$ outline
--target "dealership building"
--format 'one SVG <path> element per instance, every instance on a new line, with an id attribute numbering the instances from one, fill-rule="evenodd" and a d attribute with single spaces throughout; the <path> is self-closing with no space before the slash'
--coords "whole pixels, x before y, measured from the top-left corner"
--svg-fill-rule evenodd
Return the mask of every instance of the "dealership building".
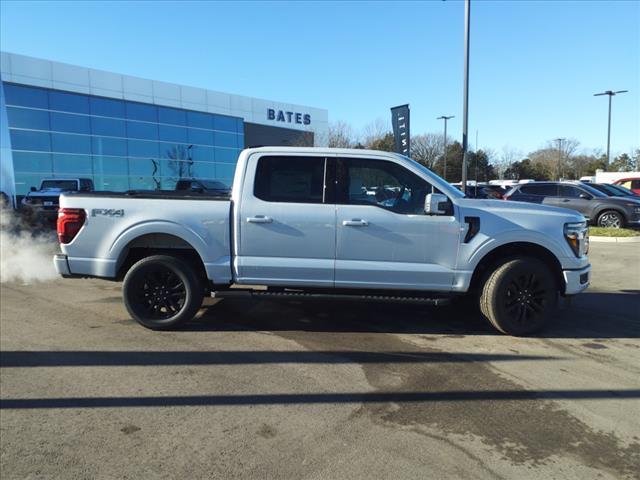
<path id="1" fill-rule="evenodd" d="M 268 145 L 321 146 L 326 144 L 328 136 L 328 111 L 323 109 L 231 94 L 206 89 L 174 84 L 2 52 L 0 70 L 0 143 L 2 191 L 11 196 L 22 196 L 44 178 L 91 178 L 97 190 L 122 191 L 137 189 L 173 189 L 178 178 L 216 179 L 230 185 L 240 151 L 244 148 Z"/>

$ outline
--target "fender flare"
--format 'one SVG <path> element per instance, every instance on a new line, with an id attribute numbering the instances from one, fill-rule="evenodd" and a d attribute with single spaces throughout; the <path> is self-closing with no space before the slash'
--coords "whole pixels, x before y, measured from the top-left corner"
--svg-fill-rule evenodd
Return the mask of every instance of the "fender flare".
<path id="1" fill-rule="evenodd" d="M 153 220 L 132 225 L 121 233 L 113 242 L 109 250 L 111 257 L 117 260 L 116 264 L 116 268 L 120 267 L 125 258 L 128 245 L 135 240 L 145 235 L 154 234 L 164 234 L 173 236 L 182 240 L 191 246 L 196 252 L 204 264 L 208 258 L 207 253 L 207 245 L 204 239 L 198 234 L 184 225 L 175 222 L 164 220 Z"/>

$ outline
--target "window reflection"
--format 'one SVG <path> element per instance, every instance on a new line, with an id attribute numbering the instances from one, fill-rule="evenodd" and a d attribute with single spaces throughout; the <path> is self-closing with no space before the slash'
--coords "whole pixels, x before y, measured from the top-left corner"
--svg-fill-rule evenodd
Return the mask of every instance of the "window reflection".
<path id="1" fill-rule="evenodd" d="M 50 130 L 49 115 L 47 111 L 16 107 L 7 107 L 7 113 L 9 125 L 13 127 L 40 130 Z"/>
<path id="2" fill-rule="evenodd" d="M 31 185 L 38 186 L 42 178 L 78 176 L 93 178 L 97 189 L 124 191 L 132 188 L 145 189 L 166 188 L 173 189 L 177 178 L 198 177 L 231 183 L 239 152 L 244 144 L 242 119 L 228 116 L 173 108 L 36 87 L 29 87 L 5 83 L 4 87 L 18 194 L 25 194 Z"/>

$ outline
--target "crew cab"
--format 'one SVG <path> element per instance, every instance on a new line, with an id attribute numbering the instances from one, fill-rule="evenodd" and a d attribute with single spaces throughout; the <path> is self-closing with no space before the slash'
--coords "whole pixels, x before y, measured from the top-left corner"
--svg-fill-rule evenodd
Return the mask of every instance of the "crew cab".
<path id="1" fill-rule="evenodd" d="M 345 149 L 286 147 L 266 147 L 243 150 L 238 160 L 230 198 L 185 192 L 79 193 L 62 194 L 57 228 L 62 252 L 54 257 L 54 265 L 61 276 L 98 277 L 123 281 L 123 301 L 130 315 L 143 326 L 154 329 L 172 329 L 194 318 L 205 296 L 317 295 L 419 301 L 436 304 L 472 299 L 486 319 L 504 334 L 525 335 L 543 327 L 561 295 L 575 295 L 589 286 L 588 229 L 582 216 L 571 210 L 516 202 L 471 199 L 420 164 L 402 155 L 386 152 Z"/>

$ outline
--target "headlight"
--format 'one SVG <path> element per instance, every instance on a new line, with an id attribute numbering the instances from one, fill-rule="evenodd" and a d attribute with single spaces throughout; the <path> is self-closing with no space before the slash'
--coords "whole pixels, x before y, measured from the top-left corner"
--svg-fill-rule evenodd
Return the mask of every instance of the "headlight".
<path id="1" fill-rule="evenodd" d="M 587 254 L 589 249 L 589 233 L 586 222 L 577 222 L 573 223 L 566 223 L 564 226 L 564 236 L 577 258 Z"/>

